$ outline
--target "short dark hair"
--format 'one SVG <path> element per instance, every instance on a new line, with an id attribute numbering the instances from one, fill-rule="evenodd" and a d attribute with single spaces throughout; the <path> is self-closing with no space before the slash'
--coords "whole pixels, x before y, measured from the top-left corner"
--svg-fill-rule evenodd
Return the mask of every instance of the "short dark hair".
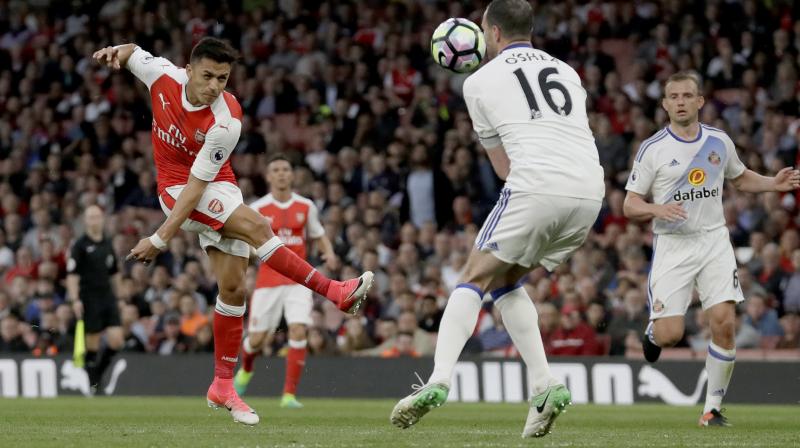
<path id="1" fill-rule="evenodd" d="M 289 158 L 288 157 L 288 156 L 282 153 L 276 153 L 269 157 L 267 162 L 267 166 L 271 165 L 273 162 L 280 161 L 284 161 L 290 164 L 290 168 L 293 168 L 293 164 Z"/>
<path id="2" fill-rule="evenodd" d="M 666 95 L 666 87 L 670 82 L 690 81 L 694 82 L 697 88 L 698 94 L 702 96 L 702 89 L 700 77 L 696 72 L 688 70 L 683 71 L 679 71 L 669 76 L 664 85 L 664 95 Z"/>
<path id="3" fill-rule="evenodd" d="M 206 58 L 218 63 L 226 63 L 231 64 L 235 62 L 239 59 L 239 52 L 226 42 L 220 39 L 212 37 L 205 37 L 196 44 L 192 50 L 190 57 L 190 62 L 195 62 L 200 60 Z"/>
<path id="4" fill-rule="evenodd" d="M 525 0 L 493 0 L 487 8 L 486 18 L 487 24 L 497 26 L 502 32 L 503 36 L 507 39 L 525 39 L 530 40 L 533 29 L 533 11 L 529 2 Z"/>

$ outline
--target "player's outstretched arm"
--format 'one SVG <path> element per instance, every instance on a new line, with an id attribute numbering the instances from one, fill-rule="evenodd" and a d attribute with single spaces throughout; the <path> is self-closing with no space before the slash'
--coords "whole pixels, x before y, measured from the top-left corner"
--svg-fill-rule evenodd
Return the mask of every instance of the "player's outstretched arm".
<path id="1" fill-rule="evenodd" d="M 200 179 L 191 174 L 186 185 L 179 195 L 168 218 L 151 237 L 142 239 L 131 251 L 127 258 L 143 262 L 146 264 L 154 260 L 161 250 L 166 247 L 166 242 L 176 234 L 182 224 L 189 216 L 192 210 L 197 206 L 208 183 L 209 182 Z"/>
<path id="2" fill-rule="evenodd" d="M 130 43 L 116 46 L 109 46 L 96 51 L 93 55 L 93 58 L 99 63 L 105 65 L 109 68 L 116 70 L 118 70 L 126 66 L 129 59 L 137 47 L 135 44 Z"/>
<path id="3" fill-rule="evenodd" d="M 647 202 L 644 197 L 632 191 L 628 191 L 623 206 L 623 212 L 626 218 L 636 221 L 648 221 L 655 218 L 663 219 L 670 222 L 673 222 L 687 219 L 688 215 L 680 203 L 660 204 L 655 204 Z"/>
<path id="4" fill-rule="evenodd" d="M 788 167 L 782 169 L 773 177 L 763 176 L 747 168 L 739 177 L 732 179 L 732 183 L 737 190 L 745 192 L 756 193 L 772 191 L 779 192 L 785 192 L 794 190 L 800 188 L 800 170 Z"/>

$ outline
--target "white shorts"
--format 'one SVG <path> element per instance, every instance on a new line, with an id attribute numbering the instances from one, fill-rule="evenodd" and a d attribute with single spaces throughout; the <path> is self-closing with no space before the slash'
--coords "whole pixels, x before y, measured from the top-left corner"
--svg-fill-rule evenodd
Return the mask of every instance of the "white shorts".
<path id="1" fill-rule="evenodd" d="M 648 282 L 648 302 L 651 320 L 672 316 L 684 315 L 691 303 L 694 287 L 698 291 L 703 310 L 726 301 L 742 302 L 744 298 L 739 284 L 737 266 L 727 227 L 721 227 L 715 230 L 688 235 L 678 235 L 670 234 L 656 235 L 654 241 L 654 251 L 651 270 Z"/>
<path id="2" fill-rule="evenodd" d="M 211 182 L 207 186 L 198 204 L 189 217 L 181 226 L 183 230 L 198 234 L 200 246 L 205 250 L 209 247 L 214 247 L 228 254 L 245 258 L 250 258 L 250 248 L 248 244 L 240 240 L 225 238 L 219 232 L 227 220 L 239 205 L 243 204 L 243 198 L 240 189 L 234 184 L 227 182 Z M 168 217 L 178 197 L 186 185 L 176 185 L 167 188 L 159 197 L 162 209 Z"/>
<path id="3" fill-rule="evenodd" d="M 311 313 L 313 305 L 312 292 L 307 288 L 298 284 L 259 288 L 254 291 L 249 308 L 249 315 L 248 332 L 265 332 L 274 331 L 278 326 L 283 314 L 288 324 L 304 324 L 308 326 L 312 324 Z"/>
<path id="4" fill-rule="evenodd" d="M 601 201 L 549 195 L 515 192 L 506 188 L 501 191 L 500 198 L 481 228 L 475 243 L 478 250 L 490 252 L 502 262 L 529 267 L 540 264 L 550 271 L 563 262 L 578 248 L 582 245 L 596 220 L 601 207 Z"/>

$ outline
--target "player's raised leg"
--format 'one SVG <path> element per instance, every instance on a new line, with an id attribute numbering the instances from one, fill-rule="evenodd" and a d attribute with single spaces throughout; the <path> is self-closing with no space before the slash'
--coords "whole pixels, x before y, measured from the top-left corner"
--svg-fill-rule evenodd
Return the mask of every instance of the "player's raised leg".
<path id="1" fill-rule="evenodd" d="M 712 335 L 712 339 L 709 344 L 706 362 L 706 369 L 708 376 L 708 380 L 703 414 L 698 422 L 701 427 L 712 426 L 730 426 L 727 420 L 721 413 L 721 406 L 723 398 L 727 391 L 733 371 L 735 360 L 735 305 L 733 301 L 715 304 L 707 311 Z"/>
<path id="2" fill-rule="evenodd" d="M 299 284 L 305 286 L 335 303 L 340 310 L 353 314 L 357 311 L 366 298 L 373 281 L 373 273 L 368 271 L 357 278 L 344 281 L 331 280 L 283 245 L 280 239 L 274 235 L 267 220 L 256 211 L 244 205 L 240 205 L 225 223 L 221 231 L 224 237 L 241 240 L 256 248 L 256 254 L 263 263 L 267 263 L 271 268 Z"/>
<path id="3" fill-rule="evenodd" d="M 684 315 L 653 319 L 649 322 L 642 340 L 644 356 L 648 362 L 656 362 L 660 355 L 662 348 L 672 347 L 682 340 L 684 332 Z"/>
<path id="4" fill-rule="evenodd" d="M 234 389 L 233 384 L 233 372 L 237 361 L 243 329 L 243 317 L 245 310 L 245 275 L 248 259 L 225 253 L 213 247 L 208 247 L 207 251 L 214 274 L 218 280 L 219 292 L 217 299 L 213 321 L 214 343 L 214 379 L 207 393 L 207 403 L 214 408 L 224 407 L 229 410 L 234 421 L 253 426 L 260 421 L 255 411 L 243 402 Z"/>
<path id="5" fill-rule="evenodd" d="M 426 384 L 419 386 L 413 393 L 399 401 L 392 411 L 390 419 L 393 424 L 401 428 L 407 428 L 416 423 L 431 410 L 445 403 L 449 390 L 453 370 L 466 342 L 474 331 L 484 294 L 484 290 L 491 284 L 495 272 L 503 272 L 509 269 L 507 265 L 490 254 L 474 249 L 470 255 L 460 282 L 449 297 L 440 325 L 434 357 L 434 370 Z"/>

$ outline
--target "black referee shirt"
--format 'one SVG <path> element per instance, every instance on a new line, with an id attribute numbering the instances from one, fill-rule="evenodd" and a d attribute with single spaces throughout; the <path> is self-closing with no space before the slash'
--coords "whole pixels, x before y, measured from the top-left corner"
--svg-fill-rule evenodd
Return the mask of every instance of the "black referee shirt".
<path id="1" fill-rule="evenodd" d="M 101 241 L 95 241 L 84 234 L 72 246 L 69 260 L 67 266 L 68 273 L 80 275 L 79 290 L 79 296 L 82 301 L 91 300 L 106 300 L 114 298 L 111 282 L 111 276 L 118 272 L 117 263 L 110 240 L 104 236 Z"/>

